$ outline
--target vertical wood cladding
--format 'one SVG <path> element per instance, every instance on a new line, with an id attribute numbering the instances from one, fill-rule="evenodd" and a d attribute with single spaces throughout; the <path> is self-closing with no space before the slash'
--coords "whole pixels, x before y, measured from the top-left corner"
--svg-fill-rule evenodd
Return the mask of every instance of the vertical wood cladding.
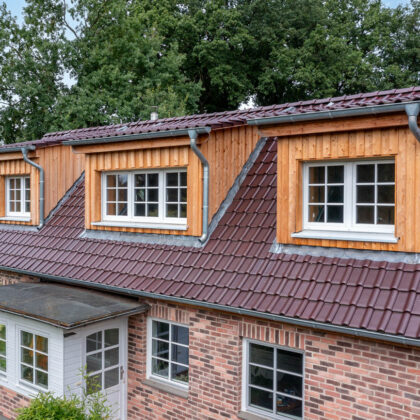
<path id="1" fill-rule="evenodd" d="M 29 158 L 44 168 L 45 174 L 45 217 L 54 208 L 65 193 L 74 183 L 84 170 L 84 156 L 74 154 L 69 146 L 58 145 L 39 149 L 29 154 Z M 5 217 L 5 180 L 6 176 L 15 175 L 30 175 L 31 201 L 31 222 L 3 221 L 0 223 L 32 225 L 37 225 L 39 222 L 39 171 L 34 167 L 25 162 L 20 153 L 3 154 L 0 164 L 0 217 Z M 12 159 L 8 160 L 9 155 Z"/>
<path id="2" fill-rule="evenodd" d="M 97 145 L 94 149 L 80 147 L 77 152 L 86 152 L 86 184 L 85 224 L 88 229 L 134 232 L 200 236 L 202 232 L 202 165 L 198 158 L 189 147 L 189 139 L 166 139 L 150 141 L 140 141 L 132 144 L 133 150 L 127 150 L 117 151 L 115 145 Z M 95 226 L 91 223 L 101 221 L 101 172 L 105 171 L 126 170 L 135 170 L 159 168 L 177 168 L 187 167 L 187 183 L 188 191 L 187 214 L 187 223 L 188 229 L 184 231 L 159 229 L 148 229 Z M 256 127 L 234 127 L 232 128 L 213 131 L 207 136 L 200 137 L 200 147 L 204 155 L 208 159 L 210 168 L 209 221 L 218 209 L 256 144 L 259 138 Z M 124 149 L 131 146 L 127 143 L 118 144 L 118 148 Z"/>
<path id="3" fill-rule="evenodd" d="M 278 243 L 319 246 L 413 252 L 420 252 L 420 144 L 414 137 L 407 126 L 396 127 L 338 132 L 329 132 L 279 137 L 278 142 L 278 199 L 277 208 L 278 214 L 277 237 Z M 290 234 L 302 230 L 302 163 L 317 160 L 384 158 L 391 157 L 395 158 L 396 176 L 396 198 L 395 235 L 399 240 L 397 244 L 328 240 L 302 239 L 291 238 Z"/>

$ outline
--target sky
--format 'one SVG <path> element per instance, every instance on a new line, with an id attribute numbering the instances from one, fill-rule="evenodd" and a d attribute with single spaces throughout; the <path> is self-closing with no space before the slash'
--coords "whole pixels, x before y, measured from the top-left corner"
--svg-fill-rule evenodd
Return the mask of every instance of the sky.
<path id="1" fill-rule="evenodd" d="M 3 0 L 6 4 L 7 6 L 14 16 L 17 16 L 19 21 L 21 20 L 22 16 L 22 10 L 25 4 L 25 0 Z M 385 5 L 391 7 L 395 7 L 399 5 L 409 4 L 409 0 L 382 0 Z"/>

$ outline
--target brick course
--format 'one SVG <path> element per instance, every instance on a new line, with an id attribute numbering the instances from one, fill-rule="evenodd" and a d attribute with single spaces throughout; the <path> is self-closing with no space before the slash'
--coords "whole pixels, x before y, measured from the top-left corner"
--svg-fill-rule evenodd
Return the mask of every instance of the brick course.
<path id="1" fill-rule="evenodd" d="M 2 386 L 0 386 L 0 413 L 7 418 L 12 419 L 16 418 L 16 410 L 21 407 L 27 406 L 30 400 L 27 398 L 13 391 Z"/>

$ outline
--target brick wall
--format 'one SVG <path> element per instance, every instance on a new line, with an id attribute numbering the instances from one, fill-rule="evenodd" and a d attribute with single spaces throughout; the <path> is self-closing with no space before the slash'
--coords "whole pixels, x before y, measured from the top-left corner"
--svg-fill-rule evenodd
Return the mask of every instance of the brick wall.
<path id="1" fill-rule="evenodd" d="M 0 286 L 2 286 L 19 283 L 25 282 L 26 283 L 39 282 L 38 278 L 20 274 L 4 271 L 0 271 Z"/>
<path id="2" fill-rule="evenodd" d="M 0 413 L 7 418 L 11 419 L 15 419 L 16 415 L 16 410 L 21 407 L 27 406 L 29 403 L 29 399 L 21 395 L 17 394 L 17 393 L 2 386 L 0 386 Z"/>
<path id="3" fill-rule="evenodd" d="M 190 327 L 190 376 L 188 398 L 173 395 L 146 383 L 146 315 L 131 317 L 129 324 L 129 354 L 128 409 L 129 419 L 236 419 L 241 407 L 242 343 L 243 337 L 305 351 L 305 420 L 344 420 L 374 419 L 412 420 L 420 418 L 420 350 L 314 331 L 306 329 L 211 311 L 200 310 L 150 301 L 151 308 L 148 316 L 184 323 Z"/>

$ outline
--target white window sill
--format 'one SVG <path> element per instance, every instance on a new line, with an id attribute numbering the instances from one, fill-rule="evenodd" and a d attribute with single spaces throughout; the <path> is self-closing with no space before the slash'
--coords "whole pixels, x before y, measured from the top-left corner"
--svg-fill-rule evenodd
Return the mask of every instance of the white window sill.
<path id="1" fill-rule="evenodd" d="M 149 378 L 142 381 L 143 384 L 174 395 L 184 398 L 188 398 L 188 388 L 181 388 L 175 385 L 168 383 L 164 383 L 152 378 Z"/>
<path id="2" fill-rule="evenodd" d="M 26 217 L 14 216 L 7 216 L 5 217 L 0 217 L 0 222 L 3 221 L 23 222 L 29 222 L 31 221 L 31 217 L 29 216 L 30 217 L 24 216 Z"/>
<path id="3" fill-rule="evenodd" d="M 238 418 L 242 419 L 243 420 L 264 420 L 268 419 L 268 417 L 264 417 L 260 415 L 257 415 L 253 413 L 246 411 L 242 411 L 238 413 Z"/>
<path id="4" fill-rule="evenodd" d="M 128 222 L 106 221 L 102 221 L 100 222 L 93 222 L 91 225 L 101 227 L 113 227 L 130 228 L 153 229 L 157 229 L 186 231 L 189 227 L 185 224 L 169 223 L 165 222 L 159 223 L 148 223 Z"/>
<path id="5" fill-rule="evenodd" d="M 350 241 L 375 242 L 390 243 L 397 243 L 399 239 L 392 233 L 367 232 L 341 231 L 312 230 L 311 230 L 307 229 L 299 232 L 292 233 L 291 238 L 312 239 L 339 240 Z"/>

